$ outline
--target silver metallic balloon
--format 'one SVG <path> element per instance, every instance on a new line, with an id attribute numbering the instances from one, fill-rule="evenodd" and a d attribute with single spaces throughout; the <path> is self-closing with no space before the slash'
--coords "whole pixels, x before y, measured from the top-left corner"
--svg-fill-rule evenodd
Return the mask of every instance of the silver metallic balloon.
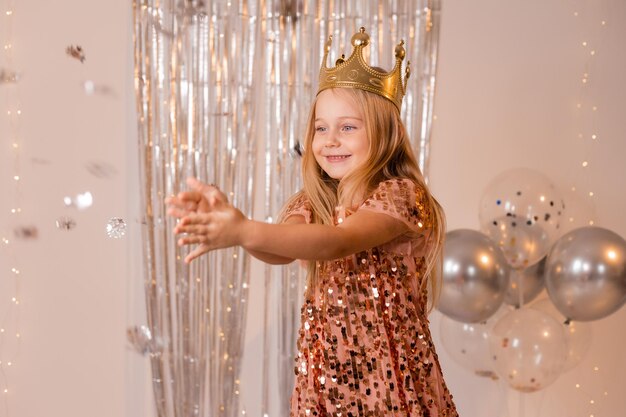
<path id="1" fill-rule="evenodd" d="M 509 285 L 505 297 L 505 303 L 519 307 L 535 299 L 544 288 L 544 276 L 545 270 L 546 256 L 541 261 L 529 267 L 522 270 L 512 270 Z"/>
<path id="2" fill-rule="evenodd" d="M 477 231 L 466 229 L 457 229 L 446 234 L 446 241 L 444 249 L 443 282 L 438 308 L 444 314 L 458 321 L 469 323 L 484 321 L 497 311 L 501 305 L 509 282 L 509 269 L 505 258 L 498 246 L 485 235 Z"/>
<path id="3" fill-rule="evenodd" d="M 603 318 L 618 310 L 626 301 L 626 241 L 614 232 L 603 228 L 588 226 L 571 231 L 558 240 L 548 255 L 546 267 L 546 286 L 549 295 L 558 310 L 567 318 L 578 321 L 589 321 Z"/>

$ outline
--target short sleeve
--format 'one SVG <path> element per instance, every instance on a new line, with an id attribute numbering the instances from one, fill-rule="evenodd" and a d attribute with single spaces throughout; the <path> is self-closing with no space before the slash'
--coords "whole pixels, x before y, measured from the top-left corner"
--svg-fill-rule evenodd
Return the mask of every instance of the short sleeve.
<path id="1" fill-rule="evenodd" d="M 432 218 L 431 207 L 427 197 L 426 192 L 422 187 L 411 180 L 407 179 L 392 179 L 380 183 L 369 198 L 359 207 L 359 210 L 366 210 L 386 214 L 403 222 L 408 226 L 410 230 L 419 234 L 423 234 L 426 229 L 432 228 Z"/>
<path id="2" fill-rule="evenodd" d="M 295 215 L 300 215 L 304 217 L 307 224 L 311 222 L 312 216 L 312 212 L 310 204 L 307 197 L 302 193 L 300 193 L 290 199 L 287 204 L 283 209 L 281 218 L 283 222 L 289 217 Z"/>

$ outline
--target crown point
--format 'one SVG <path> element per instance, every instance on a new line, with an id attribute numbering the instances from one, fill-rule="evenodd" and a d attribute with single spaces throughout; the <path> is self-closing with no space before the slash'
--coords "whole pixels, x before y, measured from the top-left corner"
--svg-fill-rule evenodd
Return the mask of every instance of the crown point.
<path id="1" fill-rule="evenodd" d="M 405 57 L 406 53 L 404 48 L 403 46 L 404 42 L 403 40 L 396 46 L 395 51 L 395 57 L 398 59 L 403 60 Z"/>
<path id="2" fill-rule="evenodd" d="M 345 54 L 342 54 L 341 57 L 336 60 L 335 65 L 343 64 L 345 61 Z"/>
<path id="3" fill-rule="evenodd" d="M 353 46 L 367 46 L 369 43 L 370 38 L 368 34 L 365 32 L 365 28 L 361 27 L 358 33 L 354 34 L 352 37 L 351 42 Z"/>
<path id="4" fill-rule="evenodd" d="M 325 52 L 328 53 L 329 53 L 332 45 L 332 35 L 329 35 L 329 37 L 325 44 Z"/>

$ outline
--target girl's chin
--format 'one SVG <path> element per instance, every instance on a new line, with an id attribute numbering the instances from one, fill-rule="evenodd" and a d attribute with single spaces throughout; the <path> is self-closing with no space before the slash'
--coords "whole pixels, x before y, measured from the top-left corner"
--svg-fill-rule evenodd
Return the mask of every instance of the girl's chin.
<path id="1" fill-rule="evenodd" d="M 338 172 L 338 170 L 328 170 L 330 171 L 325 171 L 326 175 L 331 178 L 335 180 L 339 181 L 345 177 L 347 175 L 348 171 Z"/>

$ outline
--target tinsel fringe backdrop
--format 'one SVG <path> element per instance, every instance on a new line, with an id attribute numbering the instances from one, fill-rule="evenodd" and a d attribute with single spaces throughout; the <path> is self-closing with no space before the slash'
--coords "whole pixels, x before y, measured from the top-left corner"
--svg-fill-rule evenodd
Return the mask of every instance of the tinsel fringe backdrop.
<path id="1" fill-rule="evenodd" d="M 239 415 L 239 378 L 244 341 L 250 271 L 250 257 L 238 247 L 215 252 L 188 266 L 182 262 L 186 250 L 177 247 L 172 231 L 175 221 L 165 215 L 164 197 L 180 192 L 188 175 L 220 186 L 238 208 L 250 216 L 272 222 L 287 198 L 300 189 L 300 157 L 305 124 L 316 89 L 320 62 L 328 35 L 334 35 L 332 57 L 351 52 L 350 37 L 363 25 L 371 35 L 370 64 L 388 68 L 393 61 L 393 47 L 404 38 L 412 75 L 401 112 L 424 175 L 428 176 L 429 143 L 435 81 L 440 5 L 438 0 L 320 0 L 208 0 L 204 1 L 136 0 L 134 7 L 135 84 L 138 116 L 147 328 L 154 395 L 159 417 Z M 262 406 L 263 415 L 288 415 L 289 398 L 293 383 L 293 360 L 305 279 L 303 270 L 296 264 L 281 268 L 265 267 L 265 289 Z M 261 189 L 264 213 L 254 213 L 254 196 Z M 257 149 L 262 149 L 261 167 L 257 166 Z M 270 400 L 278 395 L 278 405 Z"/>

